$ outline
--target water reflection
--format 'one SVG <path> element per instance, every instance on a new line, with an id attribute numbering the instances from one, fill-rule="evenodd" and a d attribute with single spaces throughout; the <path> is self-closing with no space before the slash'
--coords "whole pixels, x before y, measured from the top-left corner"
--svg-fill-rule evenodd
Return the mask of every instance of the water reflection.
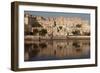
<path id="1" fill-rule="evenodd" d="M 90 40 L 50 40 L 52 41 L 48 40 L 39 40 L 41 41 L 37 41 L 27 42 L 25 43 L 25 47 L 24 60 L 27 61 L 32 61 L 47 60 L 55 60 L 70 59 L 77 59 L 90 58 Z"/>

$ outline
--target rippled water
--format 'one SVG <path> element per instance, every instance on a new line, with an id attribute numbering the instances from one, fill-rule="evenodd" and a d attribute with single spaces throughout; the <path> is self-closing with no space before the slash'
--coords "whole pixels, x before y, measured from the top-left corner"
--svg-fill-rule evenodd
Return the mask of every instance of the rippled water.
<path id="1" fill-rule="evenodd" d="M 90 40 L 42 40 L 38 41 L 34 41 L 26 43 L 25 43 L 24 47 L 25 46 L 24 56 L 24 60 L 27 61 L 35 61 L 50 60 L 55 60 L 70 59 L 79 59 L 90 58 Z"/>

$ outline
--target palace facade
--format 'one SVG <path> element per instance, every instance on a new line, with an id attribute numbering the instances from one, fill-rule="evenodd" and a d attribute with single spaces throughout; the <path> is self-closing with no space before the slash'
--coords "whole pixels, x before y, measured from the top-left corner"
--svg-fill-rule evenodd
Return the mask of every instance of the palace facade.
<path id="1" fill-rule="evenodd" d="M 59 36 L 59 37 L 62 36 L 60 37 L 72 36 L 76 35 L 87 36 L 85 35 L 89 36 L 90 34 L 90 25 L 88 20 L 84 20 L 79 17 L 64 17 L 60 16 L 56 17 L 58 16 L 54 17 L 48 17 L 38 16 L 34 16 L 29 14 L 25 14 L 24 19 L 24 24 L 28 26 L 25 27 L 29 27 L 29 28 L 32 33 L 34 29 L 39 29 L 37 30 L 45 29 L 47 32 L 45 36 L 49 37 L 52 36 L 54 37 Z"/>

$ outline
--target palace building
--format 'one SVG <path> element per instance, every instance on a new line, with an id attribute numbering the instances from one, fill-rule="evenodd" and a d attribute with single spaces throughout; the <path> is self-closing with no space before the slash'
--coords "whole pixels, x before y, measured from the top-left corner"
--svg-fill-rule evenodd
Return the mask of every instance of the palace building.
<path id="1" fill-rule="evenodd" d="M 72 36 L 76 35 L 80 35 L 83 36 L 81 35 L 85 36 L 85 35 L 89 36 L 90 34 L 90 25 L 88 20 L 85 20 L 79 17 L 65 17 L 61 16 L 55 17 L 48 17 L 38 16 L 34 16 L 29 14 L 25 14 L 24 19 L 24 23 L 25 25 L 29 25 L 31 28 L 30 27 L 31 30 L 29 31 L 33 32 L 33 29 L 37 28 L 38 29 L 45 29 L 47 32 L 45 36 L 49 37 L 52 36 L 54 37 L 59 36 L 60 37 L 61 36 L 62 37 L 70 36 L 74 35 Z"/>

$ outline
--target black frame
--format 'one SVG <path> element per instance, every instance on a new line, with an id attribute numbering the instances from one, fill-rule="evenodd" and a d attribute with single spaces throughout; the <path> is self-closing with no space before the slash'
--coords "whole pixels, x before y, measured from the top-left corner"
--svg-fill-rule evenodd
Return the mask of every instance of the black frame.
<path id="1" fill-rule="evenodd" d="M 17 2 L 12 2 L 11 5 L 11 70 L 16 71 L 21 71 L 34 70 L 38 70 L 53 69 L 68 68 L 83 67 L 97 66 L 97 7 L 95 6 L 87 6 L 77 5 L 73 5 L 59 4 L 55 4 L 43 3 L 39 3 L 25 2 L 19 2 L 15 1 Z M 59 7 L 63 7 L 76 8 L 91 9 L 95 9 L 95 32 L 96 30 L 95 35 L 96 33 L 95 38 L 95 45 L 96 43 L 95 48 L 95 64 L 89 64 L 79 65 L 65 66 L 67 65 L 63 66 L 59 66 L 45 67 L 31 68 L 18 68 L 18 63 L 19 65 L 18 60 L 18 25 L 19 27 L 18 22 L 18 16 L 19 18 L 18 13 L 18 9 L 19 11 L 18 6 L 21 5 L 31 5 L 42 6 L 46 6 Z"/>

